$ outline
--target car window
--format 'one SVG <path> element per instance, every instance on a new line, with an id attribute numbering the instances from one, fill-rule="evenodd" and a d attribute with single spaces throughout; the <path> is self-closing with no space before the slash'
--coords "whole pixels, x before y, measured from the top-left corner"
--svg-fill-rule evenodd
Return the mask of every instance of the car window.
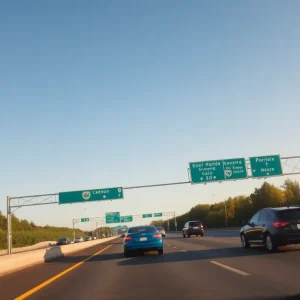
<path id="1" fill-rule="evenodd" d="M 157 230 L 164 230 L 164 228 L 162 227 L 156 227 Z"/>
<path id="2" fill-rule="evenodd" d="M 137 233 L 148 232 L 152 232 L 156 231 L 155 227 L 153 226 L 143 226 L 139 227 L 135 227 L 129 228 L 128 233 Z"/>
<path id="3" fill-rule="evenodd" d="M 202 225 L 201 224 L 199 221 L 193 221 L 189 223 L 189 226 L 193 227 L 198 226 L 198 227 Z"/>
<path id="4" fill-rule="evenodd" d="M 259 219 L 261 212 L 260 211 L 258 212 L 251 218 L 250 223 L 258 224 L 259 220 Z"/>
<path id="5" fill-rule="evenodd" d="M 265 224 L 267 220 L 268 216 L 268 211 L 262 211 L 260 214 L 258 222 L 260 224 Z"/>
<path id="6" fill-rule="evenodd" d="M 300 220 L 300 209 L 289 209 L 281 211 L 278 212 L 278 217 L 279 215 L 280 220 Z"/>

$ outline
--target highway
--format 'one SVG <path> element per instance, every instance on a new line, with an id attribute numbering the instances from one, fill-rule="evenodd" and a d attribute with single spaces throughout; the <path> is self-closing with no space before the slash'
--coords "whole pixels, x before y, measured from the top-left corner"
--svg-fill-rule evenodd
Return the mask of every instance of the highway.
<path id="1" fill-rule="evenodd" d="M 291 246 L 282 248 L 275 253 L 270 254 L 260 247 L 245 250 L 241 248 L 237 230 L 207 230 L 204 237 L 193 237 L 184 239 L 179 233 L 169 234 L 164 241 L 164 255 L 158 257 L 155 252 L 128 258 L 123 257 L 122 239 L 118 238 L 112 242 L 92 247 L 48 263 L 38 265 L 0 278 L 0 299 L 98 299 L 110 300 L 121 299 L 144 299 L 236 299 L 300 299 L 300 246 Z"/>

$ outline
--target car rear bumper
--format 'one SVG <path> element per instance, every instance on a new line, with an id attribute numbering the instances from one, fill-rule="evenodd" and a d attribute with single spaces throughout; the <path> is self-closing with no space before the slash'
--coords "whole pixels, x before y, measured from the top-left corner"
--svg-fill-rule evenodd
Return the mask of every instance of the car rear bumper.
<path id="1" fill-rule="evenodd" d="M 124 244 L 124 251 L 144 250 L 154 250 L 163 249 L 163 243 L 161 239 L 160 241 L 148 243 L 138 243 L 134 244 L 130 243 Z"/>
<path id="2" fill-rule="evenodd" d="M 275 242 L 278 246 L 282 246 L 294 244 L 300 244 L 300 233 L 291 233 L 287 234 L 283 234 L 275 235 L 274 238 Z"/>
<path id="3" fill-rule="evenodd" d="M 187 234 L 192 235 L 199 235 L 204 234 L 204 230 L 202 229 L 198 229 L 200 230 L 191 230 L 187 231 Z"/>

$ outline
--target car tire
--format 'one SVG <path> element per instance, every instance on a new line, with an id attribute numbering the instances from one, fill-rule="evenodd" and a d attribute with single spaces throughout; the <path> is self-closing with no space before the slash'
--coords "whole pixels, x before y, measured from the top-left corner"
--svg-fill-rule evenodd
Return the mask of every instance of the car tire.
<path id="1" fill-rule="evenodd" d="M 188 234 L 188 238 L 192 237 L 190 236 L 192 235 Z"/>
<path id="2" fill-rule="evenodd" d="M 277 248 L 277 247 L 271 234 L 267 234 L 265 237 L 265 247 L 268 251 L 269 252 L 274 252 Z"/>
<path id="3" fill-rule="evenodd" d="M 197 237 L 200 235 L 196 234 L 196 238 Z"/>
<path id="4" fill-rule="evenodd" d="M 183 232 L 183 238 L 186 238 L 186 236 Z"/>
<path id="5" fill-rule="evenodd" d="M 241 240 L 242 246 L 244 249 L 250 248 L 250 245 L 245 235 L 243 233 L 241 236 Z"/>
<path id="6" fill-rule="evenodd" d="M 202 233 L 201 236 L 202 237 L 205 235 Z"/>
<path id="7" fill-rule="evenodd" d="M 163 255 L 163 251 L 164 253 L 163 249 L 159 249 L 158 251 L 158 255 Z"/>

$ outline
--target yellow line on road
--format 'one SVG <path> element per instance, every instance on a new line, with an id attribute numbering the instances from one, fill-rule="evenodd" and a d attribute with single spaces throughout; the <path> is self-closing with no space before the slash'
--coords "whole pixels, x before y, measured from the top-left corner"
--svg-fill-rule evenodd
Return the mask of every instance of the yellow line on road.
<path id="1" fill-rule="evenodd" d="M 66 274 L 70 272 L 95 256 L 105 251 L 111 247 L 112 247 L 113 244 L 112 244 L 108 246 L 94 254 L 80 262 L 65 270 L 49 279 L 35 287 L 21 295 L 14 299 L 17 300 L 21 300 L 25 299 L 38 291 L 48 285 Z"/>

